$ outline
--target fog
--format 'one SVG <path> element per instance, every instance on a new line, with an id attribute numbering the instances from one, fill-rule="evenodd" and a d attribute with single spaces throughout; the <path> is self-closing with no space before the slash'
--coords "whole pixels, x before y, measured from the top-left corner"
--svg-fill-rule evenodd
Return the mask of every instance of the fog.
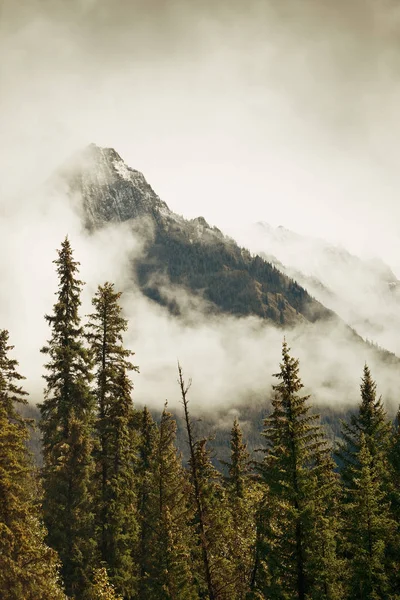
<path id="1" fill-rule="evenodd" d="M 400 283 L 390 267 L 380 259 L 362 259 L 348 252 L 344 247 L 332 245 L 319 238 L 299 235 L 282 227 L 274 228 L 264 223 L 257 223 L 250 226 L 242 225 L 236 226 L 230 232 L 240 244 L 254 252 L 264 256 L 289 276 L 293 278 L 309 291 L 309 293 L 340 316 L 362 336 L 399 355 L 400 355 Z"/>
<path id="2" fill-rule="evenodd" d="M 265 390 L 278 366 L 282 332 L 262 326 L 256 319 L 222 318 L 211 322 L 201 317 L 201 307 L 179 322 L 143 297 L 129 282 L 126 266 L 129 256 L 140 256 L 145 239 L 110 228 L 89 239 L 82 232 L 78 215 L 67 203 L 62 191 L 48 199 L 40 186 L 69 155 L 91 142 L 114 147 L 132 167 L 139 169 L 170 208 L 187 217 L 202 215 L 211 223 L 228 232 L 244 222 L 265 221 L 342 244 L 359 255 L 382 257 L 400 276 L 399 241 L 399 77 L 398 7 L 390 1 L 255 1 L 191 2 L 105 1 L 3 0 L 0 10 L 0 270 L 0 326 L 8 328 L 32 394 L 39 395 L 42 358 L 38 350 L 49 334 L 42 315 L 51 310 L 57 285 L 52 261 L 64 235 L 69 234 L 86 283 L 82 315 L 90 309 L 90 298 L 98 284 L 109 278 L 125 290 L 124 305 L 131 324 L 126 342 L 133 348 L 142 373 L 136 377 L 136 396 L 142 401 L 153 402 L 176 398 L 176 361 L 179 357 L 187 374 L 193 377 L 193 402 L 210 406 L 217 401 L 235 404 L 249 393 Z M 340 332 L 316 334 L 297 331 L 287 335 L 295 355 L 300 356 L 305 383 L 324 400 L 337 403 L 356 395 L 363 363 L 369 356 L 344 343 Z M 394 399 L 398 382 L 377 364 L 375 373 L 382 391 Z M 193 299 L 181 298 L 192 307 Z"/>

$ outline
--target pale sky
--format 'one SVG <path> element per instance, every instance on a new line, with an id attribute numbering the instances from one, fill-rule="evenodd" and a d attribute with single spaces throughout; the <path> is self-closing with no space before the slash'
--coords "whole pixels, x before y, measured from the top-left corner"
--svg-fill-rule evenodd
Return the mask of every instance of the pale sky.
<path id="1" fill-rule="evenodd" d="M 399 26 L 400 9 L 390 0 L 263 0 L 186 1 L 136 0 L 2 0 L 0 16 L 0 171 L 1 211 L 10 200 L 29 203 L 29 191 L 49 175 L 65 158 L 89 142 L 114 147 L 131 166 L 142 171 L 153 188 L 175 211 L 189 217 L 201 215 L 230 234 L 245 223 L 261 220 L 342 243 L 355 252 L 383 256 L 400 275 L 400 217 Z"/>

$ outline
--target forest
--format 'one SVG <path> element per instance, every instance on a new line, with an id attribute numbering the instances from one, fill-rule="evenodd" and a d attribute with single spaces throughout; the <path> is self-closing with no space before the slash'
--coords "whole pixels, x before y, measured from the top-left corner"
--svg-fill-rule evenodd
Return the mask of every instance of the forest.
<path id="1" fill-rule="evenodd" d="M 38 426 L 41 434 L 42 465 L 34 463 L 27 444 L 34 424 L 22 414 L 27 397 L 12 344 L 12 332 L 0 329 L 0 598 L 8 600 L 400 600 L 400 419 L 390 420 L 367 364 L 361 374 L 359 403 L 352 414 L 340 423 L 341 436 L 333 446 L 302 385 L 299 363 L 284 339 L 272 393 L 266 390 L 265 401 L 267 416 L 260 425 L 259 450 L 250 454 L 238 418 L 232 423 L 229 459 L 217 468 L 210 438 L 199 434 L 191 409 L 189 380 L 178 363 L 177 378 L 187 449 L 185 461 L 176 445 L 177 424 L 166 403 L 157 420 L 147 408 L 137 409 L 132 402 L 135 366 L 133 353 L 124 346 L 124 334 L 128 326 L 120 302 L 121 294 L 110 281 L 99 286 L 92 301 L 92 313 L 83 321 L 80 313 L 82 282 L 69 238 L 65 238 L 54 262 L 59 279 L 53 311 L 45 317 L 51 334 L 43 349 L 45 389 Z"/>

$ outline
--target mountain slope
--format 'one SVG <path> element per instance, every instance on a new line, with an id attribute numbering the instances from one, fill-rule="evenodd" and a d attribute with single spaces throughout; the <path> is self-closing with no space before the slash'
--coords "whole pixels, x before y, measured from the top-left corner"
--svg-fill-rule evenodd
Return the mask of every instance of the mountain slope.
<path id="1" fill-rule="evenodd" d="M 225 236 L 216 228 L 211 228 L 201 216 L 189 221 L 171 211 L 168 207 L 154 192 L 141 173 L 128 167 L 113 148 L 101 148 L 92 144 L 58 171 L 57 177 L 67 185 L 70 195 L 81 198 L 84 219 L 87 229 L 92 230 L 111 222 L 123 222 L 141 218 L 146 219 L 152 224 L 153 236 L 145 255 L 136 266 L 138 280 L 143 291 L 147 296 L 169 307 L 172 312 L 179 312 L 179 304 L 162 291 L 166 276 L 169 282 L 185 287 L 191 292 L 199 295 L 207 301 L 208 311 L 222 311 L 240 316 L 256 315 L 279 325 L 291 326 L 300 323 L 335 318 L 335 314 L 310 296 L 307 291 L 292 279 L 283 274 L 267 261 L 241 248 L 231 239 Z"/>
<path id="2" fill-rule="evenodd" d="M 294 278 L 322 303 L 336 313 L 362 336 L 373 340 L 395 352 L 400 353 L 400 282 L 387 264 L 380 260 L 363 260 L 343 248 L 337 247 L 322 240 L 300 235 L 281 227 L 274 228 L 266 223 L 256 223 L 248 229 L 237 233 L 242 242 L 247 241 L 252 252 L 258 252 L 288 276 Z"/>

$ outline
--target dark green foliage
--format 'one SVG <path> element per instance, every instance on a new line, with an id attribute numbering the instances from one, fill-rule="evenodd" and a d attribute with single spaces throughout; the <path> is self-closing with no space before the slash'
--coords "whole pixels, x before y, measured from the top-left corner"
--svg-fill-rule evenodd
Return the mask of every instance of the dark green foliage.
<path id="1" fill-rule="evenodd" d="M 138 593 L 140 598 L 145 598 L 148 580 L 151 569 L 153 528 L 154 526 L 150 500 L 152 492 L 152 478 L 156 468 L 157 445 L 158 431 L 157 426 L 146 406 L 139 416 L 139 438 L 137 472 L 138 483 L 137 505 L 139 525 L 139 538 L 137 546 L 136 558 L 139 579 L 138 584 Z"/>
<path id="2" fill-rule="evenodd" d="M 338 454 L 342 461 L 341 475 L 344 483 L 345 553 L 349 563 L 350 581 L 350 598 L 370 599 L 392 597 L 389 593 L 395 591 L 398 580 L 399 549 L 398 530 L 391 515 L 396 505 L 396 496 L 393 485 L 394 474 L 393 467 L 389 462 L 392 427 L 387 418 L 381 399 L 376 399 L 376 385 L 371 376 L 369 369 L 365 364 L 361 386 L 361 400 L 357 413 L 351 416 L 350 423 L 342 423 L 343 431 L 343 441 L 340 445 Z"/>
<path id="3" fill-rule="evenodd" d="M 88 331 L 88 338 L 96 372 L 96 381 L 95 394 L 97 404 L 95 431 L 98 442 L 94 450 L 96 468 L 94 481 L 96 534 L 101 560 L 106 565 L 111 582 L 125 598 L 131 598 L 135 595 L 136 577 L 136 569 L 133 558 L 133 551 L 138 535 L 138 527 L 136 509 L 136 489 L 137 485 L 135 472 L 137 441 L 134 429 L 134 411 L 131 397 L 133 386 L 128 375 L 129 371 L 139 370 L 128 360 L 133 353 L 124 348 L 122 335 L 127 328 L 127 321 L 122 317 L 119 302 L 121 293 L 115 292 L 112 284 L 106 283 L 99 287 L 92 302 L 95 312 L 89 316 Z"/>
<path id="4" fill-rule="evenodd" d="M 375 461 L 368 447 L 366 436 L 363 432 L 360 436 L 360 445 L 357 457 L 357 466 L 354 470 L 351 487 L 347 489 L 348 504 L 345 505 L 347 520 L 347 553 L 351 564 L 348 600 L 373 600 L 393 598 L 395 575 L 398 571 L 400 564 L 399 555 L 395 564 L 389 560 L 387 550 L 396 533 L 397 526 L 390 513 L 390 506 L 380 477 L 381 469 L 376 467 Z"/>
<path id="5" fill-rule="evenodd" d="M 218 600 L 230 600 L 236 598 L 236 579 L 234 554 L 237 550 L 233 546 L 232 525 L 231 514 L 228 507 L 228 498 L 225 492 L 221 475 L 213 465 L 211 459 L 211 454 L 207 447 L 207 440 L 202 439 L 196 442 L 193 462 L 197 481 L 197 493 L 195 486 L 192 487 L 192 503 L 196 504 L 195 494 L 198 493 L 199 507 L 195 514 L 195 523 L 198 530 L 198 534 L 203 541 L 207 551 L 210 579 L 212 586 L 212 597 L 207 581 L 202 574 L 201 562 L 205 559 L 198 553 L 198 557 L 200 581 L 200 594 L 207 592 L 209 597 Z"/>
<path id="6" fill-rule="evenodd" d="M 250 464 L 250 458 L 246 443 L 244 443 L 241 429 L 237 418 L 235 418 L 231 432 L 231 439 L 230 443 L 231 451 L 231 461 L 228 465 L 229 469 L 228 488 L 233 500 L 244 498 L 245 491 L 249 483 L 249 475 L 251 471 Z"/>
<path id="7" fill-rule="evenodd" d="M 284 319 L 289 325 L 298 321 L 297 313 L 302 314 L 308 321 L 331 318 L 334 314 L 316 301 L 298 284 L 281 273 L 269 263 L 258 256 L 252 257 L 249 252 L 242 249 L 233 242 L 216 235 L 205 243 L 199 238 L 189 240 L 188 232 L 182 227 L 167 227 L 161 221 L 157 222 L 154 243 L 149 247 L 147 257 L 141 260 L 138 266 L 139 283 L 147 295 L 158 302 L 166 304 L 176 313 L 178 307 L 169 304 L 171 300 L 165 299 L 155 283 L 157 274 L 167 272 L 172 283 L 184 285 L 194 292 L 200 292 L 215 305 L 210 310 L 220 310 L 238 315 L 255 315 L 269 319 L 278 324 Z"/>
<path id="8" fill-rule="evenodd" d="M 390 443 L 389 455 L 392 477 L 392 489 L 391 493 L 392 505 L 392 509 L 399 526 L 400 531 L 400 409 L 399 409 L 392 432 Z"/>
<path id="9" fill-rule="evenodd" d="M 281 370 L 276 376 L 281 382 L 274 386 L 273 412 L 265 421 L 264 435 L 267 445 L 264 460 L 259 469 L 267 487 L 263 513 L 264 521 L 264 537 L 261 544 L 268 561 L 262 580 L 262 592 L 271 598 L 289 599 L 294 598 L 332 598 L 329 580 L 331 575 L 324 564 L 326 557 L 320 554 L 324 545 L 322 538 L 328 539 L 329 521 L 325 519 L 326 511 L 321 493 L 332 467 L 329 462 L 329 450 L 317 416 L 310 413 L 310 407 L 307 402 L 309 397 L 300 395 L 303 385 L 300 379 L 298 361 L 291 357 L 286 342 L 283 343 Z"/>
<path id="10" fill-rule="evenodd" d="M 354 473 L 356 473 L 359 466 L 358 458 L 361 445 L 361 436 L 364 435 L 366 445 L 378 468 L 378 462 L 382 467 L 382 477 L 387 470 L 387 461 L 390 442 L 391 428 L 381 398 L 376 399 L 376 385 L 371 376 L 369 368 L 365 364 L 360 388 L 361 394 L 361 401 L 357 413 L 351 416 L 349 423 L 342 422 L 342 440 L 339 446 L 338 455 L 342 463 L 341 473 L 345 484 L 351 486 Z"/>
<path id="11" fill-rule="evenodd" d="M 230 525 L 229 538 L 232 550 L 234 590 L 231 597 L 240 600 L 245 599 L 250 588 L 256 561 L 257 532 L 256 521 L 257 510 L 262 496 L 261 486 L 257 483 L 251 475 L 250 459 L 246 444 L 243 440 L 242 430 L 236 417 L 231 432 L 231 460 L 227 465 L 230 471 L 226 481 L 228 508 L 230 518 Z"/>
<path id="12" fill-rule="evenodd" d="M 190 524 L 192 513 L 189 503 L 188 490 L 189 483 L 175 446 L 176 424 L 166 407 L 162 414 L 154 456 L 153 469 L 150 475 L 147 514 L 149 528 L 148 559 L 148 572 L 142 586 L 141 598 L 151 600 L 155 598 L 162 600 L 194 600 L 198 597 L 194 583 L 191 564 L 191 547 L 193 540 L 193 529 Z"/>
<path id="13" fill-rule="evenodd" d="M 230 444 L 221 432 L 216 433 L 225 460 L 217 461 L 208 448 L 208 427 L 219 419 L 216 411 L 195 430 L 189 412 L 188 389 L 179 365 L 179 382 L 184 412 L 183 422 L 188 450 L 183 460 L 176 450 L 177 424 L 165 407 L 158 427 L 146 407 L 140 412 L 133 409 L 131 371 L 138 369 L 130 361 L 132 353 L 124 348 L 123 335 L 128 327 L 119 303 L 120 295 L 109 282 L 98 288 L 85 335 L 79 319 L 81 283 L 68 239 L 64 240 L 56 262 L 60 282 L 53 314 L 47 317 L 52 336 L 42 351 L 47 355 L 46 394 L 40 409 L 43 440 L 43 525 L 41 521 L 41 489 L 27 452 L 28 426 L 16 405 L 26 403 L 16 360 L 9 359 L 8 333 L 0 330 L 0 596 L 6 600 L 60 600 L 65 597 L 59 583 L 59 567 L 70 600 L 123 599 L 134 600 L 400 600 L 400 428 L 392 428 L 367 365 L 364 369 L 359 410 L 344 425 L 338 474 L 325 433 L 302 390 L 298 361 L 291 357 L 284 342 L 271 413 L 264 420 L 264 458 L 254 474 L 238 420 L 233 421 Z M 287 322 L 298 312 L 310 320 L 319 318 L 318 309 L 294 282 L 290 282 L 264 261 L 217 237 L 207 246 L 197 237 L 186 255 L 181 252 L 187 241 L 178 224 L 174 235 L 166 237 L 170 278 L 202 292 L 217 307 L 239 314 L 256 314 Z M 246 418 L 268 414 L 266 407 L 251 401 Z M 327 415 L 332 437 L 339 432 L 332 413 Z M 155 248 L 163 249 L 163 227 L 157 232 Z M 250 430 L 250 450 L 255 447 L 255 432 Z M 141 273 L 143 286 L 152 267 Z M 220 461 L 225 467 L 224 475 L 215 467 Z"/>
<path id="14" fill-rule="evenodd" d="M 26 447 L 28 436 L 28 426 L 16 408 L 16 403 L 26 403 L 25 394 L 19 383 L 23 378 L 16 370 L 18 364 L 16 360 L 9 358 L 9 352 L 14 348 L 8 345 L 8 332 L 0 329 L 0 591 L 2 600 L 36 600 L 40 598 L 44 600 L 61 600 L 65 597 L 59 584 L 58 561 L 57 554 L 44 543 L 46 532 L 41 522 L 38 504 L 38 487 L 31 459 Z"/>
<path id="15" fill-rule="evenodd" d="M 94 400 L 90 389 L 91 375 L 90 355 L 84 345 L 84 338 L 79 316 L 81 281 L 77 279 L 78 263 L 74 261 L 70 242 L 66 237 L 55 261 L 59 278 L 59 288 L 53 314 L 45 317 L 53 332 L 49 341 L 42 351 L 50 358 L 45 367 L 47 371 L 45 378 L 47 385 L 45 399 L 41 406 L 41 427 L 43 438 L 44 467 L 43 472 L 45 494 L 43 508 L 49 543 L 58 552 L 63 565 L 62 574 L 68 594 L 84 598 L 89 589 L 95 550 L 91 489 L 93 466 L 92 454 L 93 438 Z"/>
<path id="16" fill-rule="evenodd" d="M 197 573 L 200 596 L 213 600 L 227 600 L 235 597 L 235 577 L 231 532 L 231 522 L 227 497 L 224 489 L 221 475 L 213 465 L 210 453 L 206 445 L 207 439 L 196 440 L 189 412 L 188 393 L 191 384 L 186 385 L 180 365 L 178 364 L 179 383 L 184 411 L 188 443 L 190 452 L 189 469 L 191 485 L 190 498 L 194 513 L 194 524 L 196 529 L 198 542 L 198 550 L 194 556 L 195 569 Z"/>

